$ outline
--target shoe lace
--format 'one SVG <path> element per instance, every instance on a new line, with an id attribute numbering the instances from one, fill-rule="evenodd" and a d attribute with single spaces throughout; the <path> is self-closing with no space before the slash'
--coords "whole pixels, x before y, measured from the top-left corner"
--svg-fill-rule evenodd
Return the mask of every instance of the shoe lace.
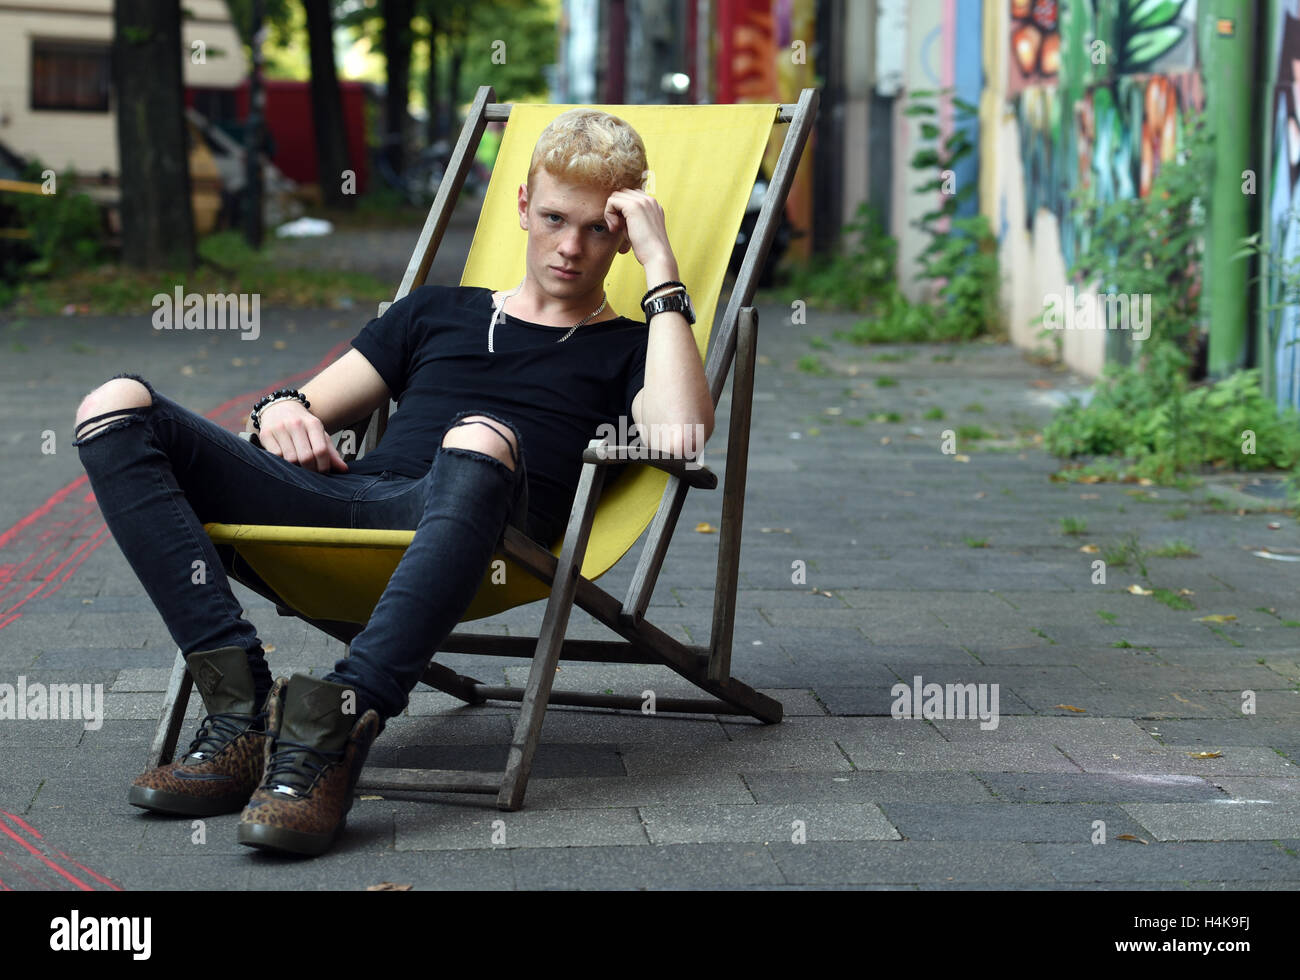
<path id="1" fill-rule="evenodd" d="M 185 757 L 202 760 L 220 752 L 237 737 L 246 731 L 263 727 L 268 714 L 264 711 L 256 715 L 248 715 L 232 713 L 216 713 L 205 716 L 199 729 L 189 747 Z"/>
<path id="2" fill-rule="evenodd" d="M 331 766 L 341 762 L 346 750 L 324 751 L 308 744 L 281 738 L 277 738 L 273 744 L 273 751 L 262 782 L 273 791 L 296 797 L 308 796 L 320 776 Z"/>

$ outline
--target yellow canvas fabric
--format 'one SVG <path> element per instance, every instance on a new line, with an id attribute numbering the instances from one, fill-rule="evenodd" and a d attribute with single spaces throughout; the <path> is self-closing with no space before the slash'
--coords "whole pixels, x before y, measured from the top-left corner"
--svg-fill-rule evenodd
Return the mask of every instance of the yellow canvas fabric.
<path id="1" fill-rule="evenodd" d="M 664 207 L 669 240 L 697 310 L 695 339 L 703 359 L 732 248 L 777 110 L 776 105 L 718 105 L 710 106 L 595 106 L 627 121 L 642 135 L 652 176 L 646 188 Z M 414 532 L 228 525 L 212 524 L 207 529 L 214 541 L 232 544 L 255 571 L 292 607 L 309 618 L 366 623 Z M 462 278 L 462 284 L 510 290 L 524 277 L 526 236 L 518 221 L 517 189 L 525 181 L 533 148 L 540 133 L 555 116 L 574 107 L 565 105 L 514 105 L 505 131 Z M 592 581 L 612 567 L 647 529 L 661 498 L 668 476 L 652 467 L 631 466 L 602 493 L 581 573 Z M 550 588 L 511 562 L 489 569 L 464 621 L 486 617 L 548 595 Z M 612 309 L 634 319 L 643 319 L 638 304 L 647 287 L 644 271 L 630 251 L 615 258 L 606 282 Z"/>

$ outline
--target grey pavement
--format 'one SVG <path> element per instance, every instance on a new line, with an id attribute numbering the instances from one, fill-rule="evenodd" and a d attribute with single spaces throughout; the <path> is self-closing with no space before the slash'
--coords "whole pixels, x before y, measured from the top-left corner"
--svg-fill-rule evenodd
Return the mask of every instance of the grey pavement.
<path id="1" fill-rule="evenodd" d="M 1109 888 L 1296 888 L 1300 876 L 1300 565 L 1256 556 L 1300 551 L 1295 517 L 1271 511 L 1271 481 L 1223 476 L 1191 489 L 1052 481 L 1060 466 L 1036 440 L 1057 401 L 1084 382 L 1002 345 L 856 347 L 835 337 L 853 318 L 814 310 L 797 326 L 784 306 L 760 303 L 760 344 L 733 665 L 735 675 L 785 704 L 786 720 L 773 727 L 738 718 L 552 708 L 522 811 L 502 814 L 488 797 L 381 793 L 358 799 L 341 842 L 321 859 L 283 862 L 238 846 L 235 814 L 193 823 L 146 815 L 125 803 L 126 787 L 142 767 L 175 648 L 89 499 L 69 433 L 77 399 L 111 374 L 132 369 L 183 403 L 232 424 L 249 396 L 315 367 L 356 333 L 371 310 L 264 311 L 261 338 L 152 331 L 147 315 L 0 321 L 0 682 L 103 684 L 106 720 L 94 731 L 75 721 L 0 720 L 0 821 L 32 847 L 0 845 L 0 882 L 19 889 L 80 887 L 50 868 L 56 862 L 92 888 L 357 889 L 387 881 L 425 889 Z M 517 712 L 507 703 L 474 708 L 421 688 L 372 750 L 377 765 L 502 767 Z M 690 494 L 648 617 L 682 641 L 708 642 L 718 538 L 720 495 Z M 354 232 L 279 247 L 282 259 L 362 268 L 398 282 L 416 231 Z M 341 646 L 237 586 L 279 673 L 329 670 Z M 692 690 L 667 668 L 563 663 L 556 687 L 673 696 Z M 487 682 L 523 683 L 527 662 L 442 655 L 442 660 Z M 514 635 L 536 634 L 542 607 L 534 603 L 469 627 Z M 464 222 L 454 226 L 433 277 L 453 282 L 469 238 Z M 1181 541 L 1192 555 L 1119 562 L 1126 541 L 1149 552 Z M 632 554 L 600 582 L 618 596 L 631 578 Z M 607 639 L 607 630 L 578 611 L 571 635 Z M 725 474 L 725 425 L 706 451 L 706 462 Z"/>

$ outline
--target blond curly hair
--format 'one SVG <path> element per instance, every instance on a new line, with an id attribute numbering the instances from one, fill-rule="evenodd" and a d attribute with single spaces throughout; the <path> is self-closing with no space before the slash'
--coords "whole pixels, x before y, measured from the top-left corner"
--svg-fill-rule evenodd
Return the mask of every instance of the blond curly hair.
<path id="1" fill-rule="evenodd" d="M 542 168 L 558 179 L 594 186 L 609 193 L 626 188 L 643 189 L 648 171 L 646 152 L 642 138 L 627 122 L 611 114 L 588 108 L 576 108 L 558 115 L 543 131 L 534 148 L 527 179 L 528 192 L 532 192 L 534 174 Z"/>

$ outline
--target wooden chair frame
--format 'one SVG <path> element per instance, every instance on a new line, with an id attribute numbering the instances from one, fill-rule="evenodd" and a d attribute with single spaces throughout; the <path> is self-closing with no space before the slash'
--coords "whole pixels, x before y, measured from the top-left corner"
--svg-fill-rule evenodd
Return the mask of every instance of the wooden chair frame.
<path id="1" fill-rule="evenodd" d="M 551 690 L 559 660 L 665 665 L 713 697 L 657 698 L 656 710 L 751 716 L 768 724 L 782 720 L 782 704 L 731 677 L 731 660 L 755 368 L 758 317 L 751 300 L 819 105 L 818 91 L 805 88 L 797 104 L 780 104 L 775 122 L 789 126 L 758 220 L 721 320 L 714 328 L 704 368 L 715 407 L 735 361 L 711 631 L 708 645 L 684 644 L 645 620 L 645 613 L 689 488 L 716 489 L 719 480 L 709 468 L 676 458 L 640 460 L 670 474 L 657 511 L 651 522 L 627 593 L 622 602 L 579 574 L 608 465 L 627 462 L 597 439 L 584 451 L 580 479 L 558 557 L 511 526 L 505 530 L 502 553 L 551 587 L 537 639 L 453 632 L 436 651 L 533 659 L 525 688 L 490 686 L 431 660 L 422 678 L 426 684 L 475 705 L 491 700 L 519 702 L 520 710 L 504 771 L 365 768 L 358 789 L 494 794 L 502 811 L 521 808 L 548 704 L 641 710 L 640 697 Z M 398 291 L 397 300 L 425 281 L 487 122 L 509 119 L 511 105 L 496 103 L 493 88 L 484 85 L 478 91 Z M 193 683 L 185 662 L 178 651 L 148 762 L 153 767 L 173 758 Z M 623 642 L 564 639 L 574 604 L 623 637 Z M 373 449 L 384 431 L 389 413 L 387 404 L 363 423 L 362 451 Z M 300 618 L 347 644 L 362 630 L 358 624 Z M 252 576 L 235 578 L 279 603 L 279 599 Z M 300 615 L 280 605 L 282 614 Z"/>

